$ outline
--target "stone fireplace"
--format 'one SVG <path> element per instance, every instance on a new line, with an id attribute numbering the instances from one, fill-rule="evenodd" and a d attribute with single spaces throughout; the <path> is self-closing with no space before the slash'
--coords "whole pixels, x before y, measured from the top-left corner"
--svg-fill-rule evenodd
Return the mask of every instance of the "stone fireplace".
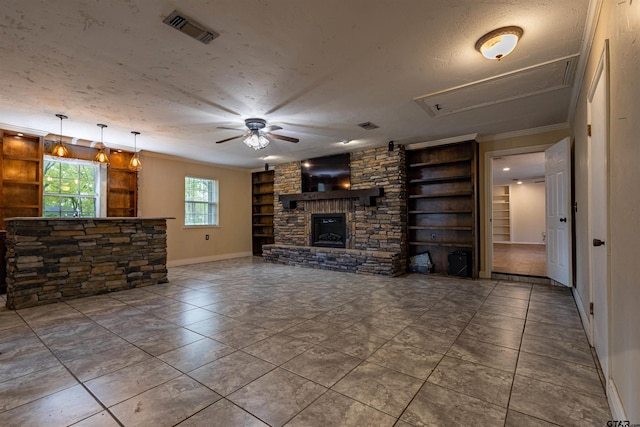
<path id="1" fill-rule="evenodd" d="M 406 272 L 407 217 L 405 155 L 404 147 L 400 146 L 389 152 L 386 146 L 352 153 L 350 163 L 351 189 L 322 193 L 302 193 L 300 162 L 292 162 L 275 166 L 274 179 L 274 244 L 263 246 L 263 257 L 266 262 L 366 274 L 397 275 Z"/>
<path id="2" fill-rule="evenodd" d="M 311 246 L 322 247 L 345 248 L 347 239 L 346 230 L 345 213 L 330 213 L 328 214 L 312 214 L 311 219 Z"/>

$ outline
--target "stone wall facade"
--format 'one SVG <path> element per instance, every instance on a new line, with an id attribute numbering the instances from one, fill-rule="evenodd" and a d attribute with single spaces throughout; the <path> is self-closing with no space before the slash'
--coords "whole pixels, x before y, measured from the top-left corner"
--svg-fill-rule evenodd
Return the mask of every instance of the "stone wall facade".
<path id="1" fill-rule="evenodd" d="M 406 169 L 405 165 L 406 159 L 404 147 L 398 145 L 394 151 L 388 151 L 387 147 L 377 148 L 351 153 L 351 190 L 362 190 L 374 187 L 382 187 L 385 195 L 376 198 L 376 206 L 365 206 L 356 198 L 348 198 L 325 200 L 306 200 L 298 202 L 295 209 L 285 209 L 279 199 L 280 194 L 301 194 L 301 162 L 293 162 L 276 166 L 274 177 L 274 237 L 275 245 L 284 245 L 290 248 L 285 251 L 280 251 L 278 257 L 282 264 L 286 252 L 293 256 L 291 247 L 311 247 L 311 215 L 319 213 L 344 213 L 347 226 L 346 249 L 371 252 L 376 251 L 393 254 L 394 261 L 384 274 L 399 274 L 406 271 L 407 211 Z M 305 257 L 291 259 L 295 266 L 305 264 L 300 260 Z M 274 256 L 265 256 L 265 260 L 273 262 Z M 309 265 L 316 263 L 308 260 Z M 328 265 L 325 257 L 322 261 Z M 314 252 L 325 254 L 325 251 Z"/>
<path id="2" fill-rule="evenodd" d="M 403 267 L 404 263 L 400 258 L 400 254 L 380 251 L 351 250 L 339 248 L 305 247 L 272 244 L 263 246 L 263 259 L 268 262 L 288 265 L 363 274 L 394 276 L 404 273 Z"/>
<path id="3" fill-rule="evenodd" d="M 356 208 L 354 217 L 356 232 L 354 249 L 387 251 L 401 254 L 406 261 L 407 198 L 406 181 L 406 154 L 403 146 L 399 146 L 393 151 L 388 151 L 387 147 L 372 149 L 351 154 L 351 189 L 355 190 L 376 186 L 384 188 L 384 197 L 378 198 L 377 206 Z"/>
<path id="4" fill-rule="evenodd" d="M 167 267 L 166 219 L 160 218 L 71 218 L 67 219 L 53 218 L 17 218 L 7 220 L 6 254 L 7 262 L 7 308 L 15 309 L 155 284 L 167 282 Z"/>

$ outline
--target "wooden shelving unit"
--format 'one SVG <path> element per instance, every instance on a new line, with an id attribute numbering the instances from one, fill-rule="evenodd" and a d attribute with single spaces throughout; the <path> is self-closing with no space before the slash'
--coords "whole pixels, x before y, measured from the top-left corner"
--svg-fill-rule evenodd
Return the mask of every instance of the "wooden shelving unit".
<path id="1" fill-rule="evenodd" d="M 493 243 L 511 243 L 511 229 L 510 206 L 510 185 L 497 185 L 493 186 L 492 201 L 492 223 Z"/>
<path id="2" fill-rule="evenodd" d="M 0 149 L 0 229 L 4 229 L 4 219 L 12 217 L 36 217 L 42 215 L 42 194 L 43 152 L 44 143 L 42 138 L 38 136 L 27 135 L 19 136 L 14 132 L 0 130 L 2 145 Z"/>
<path id="3" fill-rule="evenodd" d="M 273 219 L 274 217 L 274 171 L 263 171 L 252 173 L 252 227 L 253 255 L 262 255 L 262 245 L 274 243 Z"/>
<path id="4" fill-rule="evenodd" d="M 458 143 L 407 151 L 408 217 L 408 253 L 412 256 L 428 252 L 432 262 L 434 273 L 448 274 L 449 256 L 452 252 L 462 251 L 466 253 L 468 261 L 468 277 L 477 278 L 479 261 L 478 249 L 477 198 L 477 144 L 474 140 L 469 142 Z"/>
<path id="5" fill-rule="evenodd" d="M 107 170 L 107 217 L 137 217 L 137 172 L 129 170 L 128 166 L 133 153 L 112 151 L 109 156 L 110 158 L 110 164 Z"/>

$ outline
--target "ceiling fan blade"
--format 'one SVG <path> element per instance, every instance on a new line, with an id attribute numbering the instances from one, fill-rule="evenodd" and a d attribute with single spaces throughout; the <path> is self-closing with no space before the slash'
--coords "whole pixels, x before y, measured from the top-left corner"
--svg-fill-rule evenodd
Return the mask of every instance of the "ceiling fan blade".
<path id="1" fill-rule="evenodd" d="M 217 129 L 233 130 L 240 131 L 245 131 L 246 129 L 247 128 L 241 127 L 240 128 L 234 127 L 228 127 L 218 126 Z"/>
<path id="2" fill-rule="evenodd" d="M 229 138 L 217 141 L 216 142 L 217 144 L 227 142 L 241 137 L 244 135 L 239 135 L 237 136 L 236 136 Z"/>
<path id="3" fill-rule="evenodd" d="M 269 132 L 276 131 L 274 130 L 279 130 L 283 129 L 282 127 L 275 125 L 269 125 L 264 128 L 263 131 L 268 133 Z"/>
<path id="4" fill-rule="evenodd" d="M 299 139 L 270 133 L 267 133 L 268 136 L 272 138 L 286 141 L 294 143 L 298 143 L 299 141 Z"/>

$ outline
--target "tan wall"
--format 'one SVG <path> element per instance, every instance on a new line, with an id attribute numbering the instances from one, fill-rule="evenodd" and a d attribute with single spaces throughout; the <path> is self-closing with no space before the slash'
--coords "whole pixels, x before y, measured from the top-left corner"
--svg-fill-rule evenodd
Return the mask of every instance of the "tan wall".
<path id="1" fill-rule="evenodd" d="M 609 40 L 610 51 L 609 174 L 609 235 L 606 243 L 609 253 L 610 282 L 609 287 L 609 312 L 610 376 L 629 420 L 633 423 L 640 423 L 640 327 L 640 265 L 638 261 L 640 236 L 640 194 L 637 189 L 640 178 L 640 147 L 639 143 L 640 127 L 640 49 L 637 42 L 640 31 L 640 2 L 604 0 L 596 34 L 589 60 L 574 121 L 576 168 L 576 199 L 579 204 L 577 219 L 578 235 L 588 236 L 588 224 L 586 213 L 588 202 L 588 141 L 586 133 L 587 115 L 587 95 L 605 44 L 605 40 Z M 583 238 L 577 245 L 578 273 L 578 291 L 585 306 L 591 301 L 588 283 L 589 259 L 587 238 Z M 616 397 L 608 390 L 609 400 Z"/>
<path id="2" fill-rule="evenodd" d="M 139 215 L 147 217 L 176 217 L 168 222 L 168 265 L 187 264 L 247 255 L 251 255 L 251 172 L 245 169 L 231 168 L 193 161 L 182 158 L 144 152 L 141 156 L 143 167 L 139 179 Z M 202 178 L 217 179 L 219 183 L 219 195 L 220 213 L 218 227 L 205 227 L 185 228 L 184 223 L 184 176 L 192 176 Z M 205 240 L 205 234 L 210 234 L 210 240 Z"/>
<path id="3" fill-rule="evenodd" d="M 479 210 L 480 214 L 480 237 L 481 259 L 480 270 L 485 275 L 490 275 L 491 271 L 491 266 L 487 258 L 485 249 L 487 242 L 487 228 L 485 224 L 487 220 L 487 211 L 486 207 L 487 199 L 490 196 L 488 188 L 485 184 L 485 177 L 487 166 L 485 162 L 486 153 L 496 151 L 542 146 L 539 150 L 543 150 L 545 146 L 551 145 L 570 135 L 570 129 L 564 129 L 538 133 L 538 134 L 482 141 L 479 145 L 479 184 L 480 206 Z"/>
<path id="4" fill-rule="evenodd" d="M 543 235 L 546 231 L 545 194 L 546 190 L 544 183 L 524 183 L 520 185 L 511 185 L 510 205 L 511 215 L 511 239 L 512 243 L 534 243 L 541 244 L 546 242 L 543 239 Z"/>

